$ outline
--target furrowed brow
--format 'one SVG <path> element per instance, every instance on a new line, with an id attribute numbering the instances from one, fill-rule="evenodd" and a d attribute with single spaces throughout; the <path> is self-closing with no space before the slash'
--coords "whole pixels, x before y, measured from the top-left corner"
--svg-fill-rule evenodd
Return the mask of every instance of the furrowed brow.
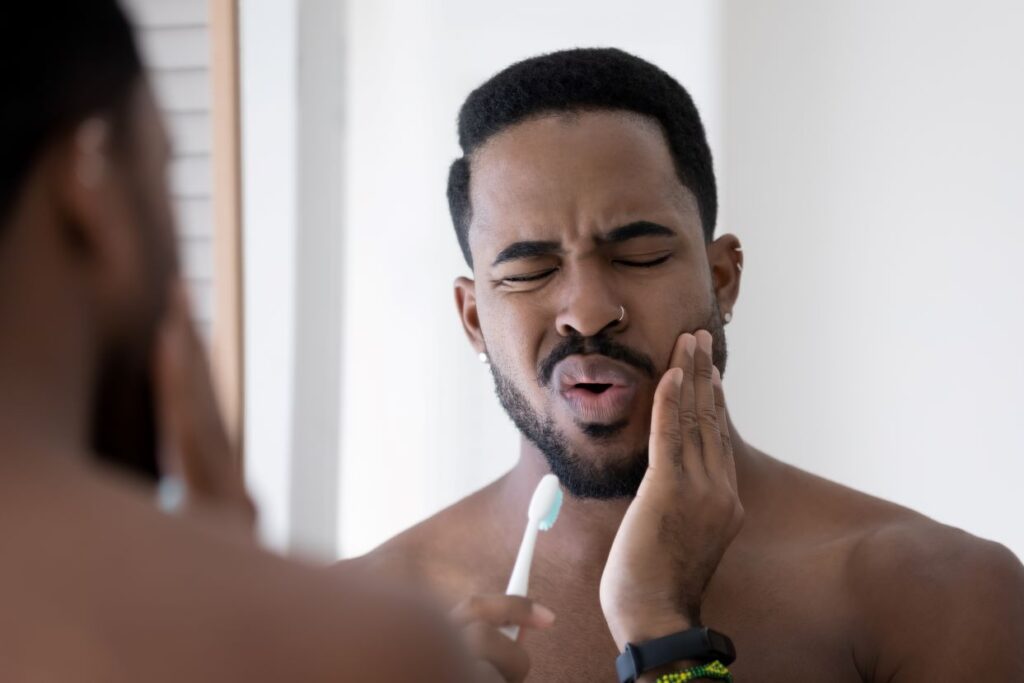
<path id="1" fill-rule="evenodd" d="M 602 237 L 601 241 L 608 243 L 619 243 L 642 237 L 672 237 L 676 236 L 676 232 L 665 226 L 647 221 L 638 221 L 614 229 Z"/>
<path id="2" fill-rule="evenodd" d="M 560 245 L 558 242 L 544 241 L 520 241 L 512 244 L 504 248 L 497 256 L 493 262 L 492 267 L 509 261 L 533 258 L 560 252 Z"/>

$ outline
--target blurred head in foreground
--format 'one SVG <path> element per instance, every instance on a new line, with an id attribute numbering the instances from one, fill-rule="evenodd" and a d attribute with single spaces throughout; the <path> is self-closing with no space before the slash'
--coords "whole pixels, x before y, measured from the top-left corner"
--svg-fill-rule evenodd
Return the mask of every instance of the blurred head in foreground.
<path id="1" fill-rule="evenodd" d="M 78 434 L 97 456 L 151 478 L 157 474 L 155 425 L 150 362 L 155 334 L 172 276 L 177 270 L 169 194 L 166 181 L 169 147 L 127 18 L 114 0 L 67 0 L 56 2 L 12 2 L 0 4 L 0 80 L 5 90 L 5 104 L 0 110 L 0 322 L 3 326 L 1 364 L 20 358 L 27 380 L 42 388 L 59 373 L 70 395 L 38 399 L 52 402 L 53 414 L 79 412 Z"/>

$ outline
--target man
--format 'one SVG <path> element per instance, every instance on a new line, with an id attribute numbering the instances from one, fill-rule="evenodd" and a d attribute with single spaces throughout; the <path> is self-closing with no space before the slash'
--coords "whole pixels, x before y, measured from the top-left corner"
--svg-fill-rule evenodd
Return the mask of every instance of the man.
<path id="1" fill-rule="evenodd" d="M 246 534 L 252 513 L 216 409 L 202 353 L 180 291 L 167 185 L 168 144 L 125 17 L 113 0 L 72 0 L 54 3 L 14 2 L 0 4 L 0 80 L 6 92 L 0 119 L 0 503 L 0 681 L 167 682 L 398 680 L 468 680 L 469 664 L 443 620 L 418 600 L 370 582 L 331 578 L 260 551 Z M 174 519 L 156 511 L 152 488 L 141 483 L 173 469 L 189 483 L 191 514 Z M 156 459 L 157 435 L 176 455 Z"/>
<path id="2" fill-rule="evenodd" d="M 705 625 L 724 633 L 735 643 L 737 681 L 843 681 L 1024 680 L 1024 568 L 1007 549 L 788 466 L 744 442 L 726 413 L 720 383 L 727 359 L 725 329 L 739 295 L 743 253 L 734 235 L 714 236 L 717 202 L 711 156 L 697 111 L 686 91 L 663 70 L 614 49 L 580 49 L 549 54 L 512 65 L 472 92 L 459 113 L 459 138 L 464 155 L 451 166 L 448 196 L 458 241 L 474 276 L 454 283 L 458 312 L 471 345 L 489 362 L 500 401 L 523 435 L 518 465 L 497 481 L 388 542 L 354 564 L 425 585 L 453 603 L 497 604 L 509 577 L 529 496 L 542 474 L 555 472 L 568 493 L 555 527 L 539 539 L 530 596 L 559 615 L 551 631 L 523 636 L 537 680 L 616 680 L 614 659 L 627 646 Z"/>

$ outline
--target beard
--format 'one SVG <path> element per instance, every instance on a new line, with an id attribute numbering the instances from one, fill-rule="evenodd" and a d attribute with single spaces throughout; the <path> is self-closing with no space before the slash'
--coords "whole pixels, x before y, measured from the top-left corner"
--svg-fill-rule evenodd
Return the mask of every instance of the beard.
<path id="1" fill-rule="evenodd" d="M 100 353 L 93 392 L 90 443 L 91 451 L 100 462 L 114 467 L 151 483 L 157 482 L 160 476 L 159 431 L 153 357 L 159 326 L 165 311 L 169 285 L 178 270 L 174 228 L 169 213 L 157 208 L 155 191 L 146 189 L 141 173 L 131 177 L 129 194 L 138 223 L 139 250 L 141 280 L 137 289 L 139 298 L 133 307 L 132 321 L 110 339 Z"/>
<path id="2" fill-rule="evenodd" d="M 93 402 L 91 449 L 99 461 L 152 483 L 158 480 L 160 473 L 158 458 L 158 441 L 155 394 L 149 360 L 144 353 L 125 349 L 112 349 L 102 353 Z"/>
<path id="3" fill-rule="evenodd" d="M 634 497 L 646 473 L 648 462 L 648 446 L 632 452 L 612 453 L 602 459 L 574 449 L 568 436 L 557 426 L 553 417 L 540 414 L 530 404 L 525 394 L 493 361 L 490 366 L 499 402 L 522 435 L 537 447 L 544 456 L 551 471 L 570 494 L 576 498 L 607 499 Z M 548 387 L 556 364 L 570 355 L 586 353 L 600 354 L 634 366 L 653 379 L 658 379 L 653 363 L 645 354 L 625 346 L 602 334 L 589 338 L 573 335 L 557 346 L 539 365 L 537 381 L 541 387 Z M 713 338 L 712 355 L 714 363 L 724 377 L 728 353 L 721 315 L 716 299 L 712 299 L 712 310 L 706 323 L 701 328 L 709 331 Z M 624 422 L 611 424 L 579 424 L 582 433 L 596 443 L 609 442 L 628 425 Z"/>

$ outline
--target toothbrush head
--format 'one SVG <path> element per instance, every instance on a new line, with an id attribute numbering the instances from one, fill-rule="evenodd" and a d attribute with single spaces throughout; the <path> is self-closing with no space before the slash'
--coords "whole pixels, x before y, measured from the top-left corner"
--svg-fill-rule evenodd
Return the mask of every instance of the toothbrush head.
<path id="1" fill-rule="evenodd" d="M 556 492 L 556 497 L 555 501 L 546 517 L 540 521 L 539 526 L 540 530 L 546 531 L 551 529 L 557 519 L 563 500 L 563 491 L 559 488 Z"/>
<path id="2" fill-rule="evenodd" d="M 551 473 L 543 477 L 537 487 L 531 500 L 528 513 L 528 518 L 531 524 L 536 524 L 541 531 L 549 530 L 554 524 L 558 516 L 563 499 L 563 494 L 556 476 Z"/>

